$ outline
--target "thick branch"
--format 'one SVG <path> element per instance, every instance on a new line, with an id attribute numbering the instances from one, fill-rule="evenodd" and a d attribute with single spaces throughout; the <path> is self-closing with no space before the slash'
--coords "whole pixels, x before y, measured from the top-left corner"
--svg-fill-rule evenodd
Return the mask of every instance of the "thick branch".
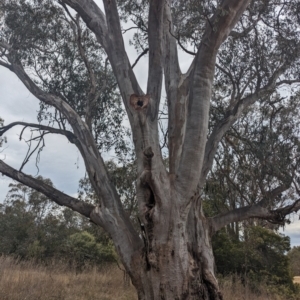
<path id="1" fill-rule="evenodd" d="M 214 157 L 216 153 L 218 145 L 224 135 L 228 130 L 248 107 L 253 104 L 262 97 L 273 92 L 277 86 L 276 82 L 279 77 L 283 74 L 287 67 L 287 65 L 278 68 L 265 86 L 254 93 L 249 95 L 237 102 L 233 102 L 233 105 L 230 106 L 224 117 L 220 122 L 216 124 L 212 132 L 207 141 L 205 151 L 204 161 L 201 174 L 200 181 L 200 187 L 202 187 L 205 182 L 206 177 L 208 173 L 212 166 Z"/>
<path id="2" fill-rule="evenodd" d="M 104 14 L 94 1 L 90 0 L 75 1 L 69 0 L 62 0 L 58 2 L 60 2 L 68 5 L 78 12 L 87 25 L 95 34 L 99 42 L 104 48 L 108 47 L 109 41 L 108 32 L 106 23 L 106 19 Z"/>
<path id="3" fill-rule="evenodd" d="M 284 223 L 284 217 L 294 211 L 300 210 L 300 205 L 297 204 L 298 200 L 292 206 L 288 206 L 274 210 L 270 210 L 270 203 L 272 203 L 275 198 L 290 187 L 291 181 L 290 184 L 282 184 L 272 190 L 263 193 L 263 197 L 258 203 L 251 205 L 243 207 L 238 208 L 211 218 L 212 226 L 214 232 L 233 222 L 237 222 L 245 220 L 251 218 L 256 218 L 265 219 L 271 222 L 276 223 Z"/>
<path id="4" fill-rule="evenodd" d="M 91 204 L 84 202 L 69 196 L 63 193 L 49 185 L 35 178 L 18 171 L 14 169 L 6 164 L 0 159 L 0 172 L 5 175 L 34 189 L 44 194 L 50 199 L 59 205 L 68 207 L 86 217 L 90 218 L 90 215 L 95 207 Z"/>
<path id="5" fill-rule="evenodd" d="M 73 8 L 81 17 L 88 27 L 95 35 L 98 41 L 103 47 L 108 56 L 108 58 L 113 69 L 128 115 L 130 121 L 132 126 L 132 114 L 130 111 L 129 99 L 131 94 L 136 94 L 140 95 L 143 94 L 139 86 L 130 64 L 129 60 L 126 54 L 116 2 L 113 0 L 105 0 L 104 2 L 106 16 L 93 0 L 86 0 L 82 1 L 76 0 L 62 0 L 62 2 Z"/>
<path id="6" fill-rule="evenodd" d="M 268 208 L 261 206 L 261 203 L 239 208 L 228 212 L 227 213 L 218 215 L 210 219 L 213 233 L 221 229 L 230 223 L 243 221 L 252 218 L 257 218 L 266 220 L 272 223 L 281 224 L 285 224 L 285 217 L 291 213 L 296 212 L 300 210 L 300 198 L 292 204 L 275 210 L 269 210 Z"/>
<path id="7" fill-rule="evenodd" d="M 127 107 L 129 100 L 129 96 L 134 93 L 139 95 L 143 94 L 142 93 L 132 69 L 128 58 L 125 49 L 119 16 L 116 1 L 114 0 L 103 0 L 107 21 L 107 25 L 110 38 L 110 47 L 105 49 L 108 56 L 111 64 L 113 68 L 122 96 L 125 102 L 128 102 L 124 104 Z"/>
<path id="8" fill-rule="evenodd" d="M 180 85 L 182 75 L 179 64 L 176 40 L 173 33 L 172 34 L 173 28 L 172 17 L 170 5 L 170 1 L 167 1 L 165 5 L 164 16 L 164 66 L 165 84 L 168 102 L 168 135 L 169 139 L 168 143 L 169 149 L 169 166 L 170 174 L 175 174 L 177 170 L 181 154 L 184 135 L 186 119 L 186 108 L 188 89 L 185 81 Z"/>
<path id="9" fill-rule="evenodd" d="M 179 183 L 182 189 L 182 193 L 186 194 L 187 190 L 194 193 L 200 178 L 199 172 L 202 168 L 205 150 L 205 146 L 207 137 L 209 112 L 212 88 L 217 53 L 220 46 L 227 37 L 248 5 L 251 0 L 224 0 L 218 8 L 214 16 L 207 25 L 193 65 L 194 68 L 191 73 L 191 86 L 189 95 L 186 130 L 178 174 L 180 174 Z"/>
<path id="10" fill-rule="evenodd" d="M 162 54 L 163 32 L 163 15 L 165 3 L 165 0 L 150 0 L 149 17 L 148 33 L 149 53 L 149 68 L 147 89 L 147 93 L 151 96 L 154 101 L 155 105 L 152 118 L 157 117 L 161 94 L 162 82 Z"/>
<path id="11" fill-rule="evenodd" d="M 0 136 L 1 136 L 7 131 L 13 127 L 16 126 L 20 125 L 21 126 L 34 128 L 56 134 L 60 134 L 66 136 L 71 143 L 75 143 L 76 138 L 74 134 L 71 131 L 54 128 L 52 127 L 39 124 L 22 122 L 14 122 L 0 128 Z"/>

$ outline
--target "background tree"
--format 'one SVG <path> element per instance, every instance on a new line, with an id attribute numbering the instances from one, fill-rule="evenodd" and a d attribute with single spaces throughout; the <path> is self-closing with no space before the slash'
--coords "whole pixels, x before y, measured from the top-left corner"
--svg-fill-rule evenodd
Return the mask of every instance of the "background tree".
<path id="1" fill-rule="evenodd" d="M 116 262 L 116 257 L 111 242 L 105 234 L 99 230 L 95 230 L 90 222 L 71 211 L 61 208 L 42 194 L 17 182 L 16 184 L 10 184 L 10 189 L 5 200 L 0 208 L 0 231 L 1 235 L 0 246 L 0 253 L 6 255 L 12 255 L 20 259 L 31 259 L 41 262 L 48 263 L 52 260 L 63 261 L 80 270 L 86 265 L 91 264 L 98 266 L 104 265 L 105 263 Z M 51 181 L 40 176 L 37 178 L 50 186 L 53 186 Z"/>
<path id="2" fill-rule="evenodd" d="M 293 276 L 299 276 L 300 272 L 300 248 L 298 245 L 297 247 L 293 247 L 288 253 L 288 256 L 290 260 L 291 271 Z"/>
<path id="3" fill-rule="evenodd" d="M 270 286 L 274 286 L 285 285 L 292 289 L 292 277 L 289 268 L 289 261 L 286 253 L 290 248 L 290 242 L 288 237 L 285 237 L 270 230 L 259 226 L 252 226 L 247 228 L 247 235 L 238 239 L 234 239 L 223 230 L 218 232 L 213 238 L 213 242 L 214 253 L 216 260 L 217 271 L 224 276 L 231 274 L 237 275 L 243 279 L 244 284 L 248 284 L 254 288 L 261 282 L 265 282 Z"/>
<path id="4" fill-rule="evenodd" d="M 286 105 L 282 87 L 289 87 L 289 95 L 298 101 L 299 65 L 299 2 L 235 0 L 227 1 L 170 1 L 166 0 L 134 1 L 103 0 L 104 12 L 92 0 L 78 1 L 60 0 L 4 1 L 0 2 L 3 15 L 3 23 L 0 40 L 1 54 L 0 65 L 15 73 L 33 95 L 41 101 L 40 121 L 48 119 L 47 125 L 16 122 L 1 128 L 1 136 L 14 125 L 21 125 L 37 129 L 41 139 L 48 133 L 64 135 L 78 148 L 84 160 L 87 173 L 97 199 L 97 205 L 67 196 L 46 183 L 11 168 L 0 160 L 0 172 L 42 193 L 58 204 L 66 206 L 88 218 L 108 232 L 136 288 L 140 299 L 222 299 L 214 273 L 214 261 L 210 239 L 213 233 L 228 225 L 251 218 L 257 218 L 283 224 L 287 215 L 299 209 L 297 175 L 299 150 L 291 136 L 297 137 L 294 130 L 287 130 L 290 142 L 285 146 L 285 127 L 275 126 L 273 120 L 279 118 L 278 108 Z M 100 153 L 113 148 L 122 157 L 127 146 L 122 127 L 121 112 L 125 111 L 130 124 L 136 163 L 136 196 L 142 235 L 135 229 L 125 209 L 117 189 L 110 178 Z M 211 217 L 203 213 L 204 187 L 209 171 L 214 170 L 214 164 L 221 160 L 224 167 L 228 161 L 233 172 L 238 173 L 239 164 L 246 169 L 250 167 L 259 172 L 253 185 L 247 174 L 241 182 L 247 194 L 254 184 L 253 197 L 249 203 L 235 190 L 238 199 L 228 205 L 229 198 L 224 202 L 229 209 Z M 141 89 L 125 50 L 120 19 L 125 21 L 131 18 L 136 31 L 132 42 L 140 54 L 149 53 L 149 66 L 147 88 L 145 92 Z M 253 140 L 252 149 L 240 135 L 232 142 L 233 137 L 225 138 L 228 130 L 247 113 L 251 113 L 251 106 L 267 109 L 268 125 L 258 117 L 257 121 L 249 119 L 245 124 L 259 129 L 260 141 L 255 132 L 244 129 L 246 137 Z M 163 79 L 167 100 L 167 134 L 160 145 L 159 118 Z M 195 57 L 186 73 L 182 74 L 178 56 L 178 47 Z M 283 171 L 274 169 L 268 164 L 279 161 L 276 154 L 288 150 L 285 160 L 288 164 Z M 269 157 L 270 144 L 263 132 L 268 132 L 271 139 L 280 133 L 273 159 Z M 238 149 L 231 160 L 232 150 L 226 145 L 231 143 Z M 232 172 L 226 178 L 225 186 L 234 176 Z M 75 16 L 70 13 L 68 6 L 77 12 Z M 108 59 L 100 60 L 104 52 Z M 166 168 L 165 155 L 169 159 Z"/>

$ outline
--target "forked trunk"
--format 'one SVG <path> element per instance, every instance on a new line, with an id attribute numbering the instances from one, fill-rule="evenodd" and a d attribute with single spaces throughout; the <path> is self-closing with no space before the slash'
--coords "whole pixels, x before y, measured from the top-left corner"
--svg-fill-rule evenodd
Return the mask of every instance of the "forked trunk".
<path id="1" fill-rule="evenodd" d="M 145 246 L 141 257 L 134 262 L 132 266 L 132 270 L 136 270 L 139 274 L 134 274 L 133 283 L 137 289 L 139 300 L 155 300 L 162 299 L 166 300 L 183 299 L 189 300 L 194 299 L 202 300 L 206 299 L 217 300 L 222 299 L 214 273 L 214 261 L 210 239 L 210 229 L 206 219 L 201 212 L 200 201 L 196 200 L 187 207 L 181 207 L 175 204 L 181 202 L 177 195 L 169 198 L 169 207 L 165 207 L 168 212 L 162 207 L 158 208 L 157 202 L 153 204 L 146 213 L 146 217 L 144 229 L 144 240 Z"/>

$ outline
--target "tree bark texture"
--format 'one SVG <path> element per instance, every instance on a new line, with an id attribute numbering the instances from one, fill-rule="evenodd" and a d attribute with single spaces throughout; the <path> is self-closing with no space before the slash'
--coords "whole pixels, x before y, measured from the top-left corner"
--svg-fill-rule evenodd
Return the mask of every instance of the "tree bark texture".
<path id="1" fill-rule="evenodd" d="M 163 179 L 160 177 L 163 183 L 160 190 L 155 190 L 153 187 L 151 176 L 147 178 L 141 178 L 139 190 L 146 195 L 145 202 L 140 208 L 143 213 L 144 218 L 142 221 L 143 247 L 139 253 L 133 258 L 133 263 L 131 267 L 134 271 L 132 275 L 132 281 L 136 288 L 140 299 L 222 299 L 214 273 L 214 260 L 210 241 L 211 235 L 211 229 L 210 224 L 201 212 L 201 203 L 199 198 L 196 194 L 188 201 L 179 194 L 168 178 Z"/>

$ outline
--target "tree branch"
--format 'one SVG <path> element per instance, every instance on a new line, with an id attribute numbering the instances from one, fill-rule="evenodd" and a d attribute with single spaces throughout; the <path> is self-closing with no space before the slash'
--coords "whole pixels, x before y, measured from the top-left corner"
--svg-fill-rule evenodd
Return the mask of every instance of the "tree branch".
<path id="1" fill-rule="evenodd" d="M 214 233 L 221 229 L 230 223 L 243 221 L 252 218 L 264 219 L 272 223 L 284 225 L 285 223 L 285 217 L 293 212 L 296 212 L 300 210 L 300 198 L 293 203 L 293 204 L 280 208 L 274 210 L 270 210 L 262 206 L 261 203 L 235 209 L 226 213 L 218 215 L 210 219 L 209 219 L 211 223 L 212 233 Z"/>
<path id="2" fill-rule="evenodd" d="M 118 84 L 123 98 L 126 103 L 125 104 L 126 108 L 129 103 L 129 96 L 134 93 L 140 95 L 144 94 L 139 86 L 133 71 L 126 53 L 123 38 L 120 22 L 117 6 L 116 0 L 105 0 L 103 1 L 105 9 L 107 25 L 110 38 L 110 48 L 105 48 L 107 54 L 114 71 L 115 76 L 116 75 Z"/>
<path id="3" fill-rule="evenodd" d="M 143 93 L 139 86 L 130 64 L 129 60 L 126 53 L 121 29 L 117 7 L 115 0 L 103 0 L 106 16 L 93 0 L 86 0 L 82 1 L 76 0 L 61 0 L 61 2 L 66 4 L 73 8 L 81 17 L 88 27 L 95 35 L 98 41 L 103 47 L 108 56 L 108 58 L 113 69 L 128 115 L 131 125 L 133 121 L 129 99 L 132 94 L 142 95 Z"/>
<path id="4" fill-rule="evenodd" d="M 90 0 L 77 1 L 67 0 L 60 0 L 59 2 L 63 7 L 65 3 L 74 9 L 74 10 L 78 12 L 87 25 L 95 34 L 99 43 L 105 48 L 107 48 L 109 43 L 109 39 L 108 32 L 105 15 L 104 14 L 94 1 Z"/>
<path id="5" fill-rule="evenodd" d="M 204 163 L 202 168 L 199 187 L 201 187 L 204 185 L 206 177 L 208 173 L 212 166 L 214 157 L 219 143 L 222 138 L 227 131 L 235 122 L 247 108 L 258 100 L 262 97 L 268 94 L 273 92 L 276 87 L 276 82 L 278 78 L 282 75 L 287 68 L 287 64 L 278 68 L 265 86 L 254 93 L 249 95 L 237 102 L 232 102 L 224 117 L 220 122 L 216 124 L 212 131 L 212 132 L 207 141 L 205 149 Z"/>
<path id="6" fill-rule="evenodd" d="M 179 164 L 183 141 L 186 118 L 187 86 L 186 84 L 180 84 L 182 77 L 182 75 L 179 64 L 177 46 L 177 41 L 172 32 L 173 30 L 173 26 L 170 1 L 166 1 L 164 12 L 164 42 L 165 40 L 164 49 L 164 66 L 165 84 L 168 102 L 168 134 L 169 142 L 168 140 L 169 154 L 169 170 L 170 174 L 175 174 Z"/>
<path id="7" fill-rule="evenodd" d="M 131 68 L 133 69 L 141 58 L 142 57 L 146 54 L 148 53 L 149 49 L 150 48 L 146 48 L 137 58 L 133 64 L 132 64 Z"/>
<path id="8" fill-rule="evenodd" d="M 195 59 L 193 63 L 193 69 L 190 73 L 190 86 L 187 116 L 186 131 L 184 139 L 183 148 L 178 171 L 179 176 L 178 180 L 183 194 L 186 195 L 186 190 L 190 191 L 189 197 L 194 193 L 200 178 L 199 170 L 201 170 L 204 161 L 205 147 L 207 137 L 209 113 L 211 94 L 215 68 L 216 56 L 219 48 L 222 43 L 227 37 L 250 2 L 250 0 L 225 0 L 217 9 L 215 14 L 207 25 Z"/>
<path id="9" fill-rule="evenodd" d="M 21 125 L 20 126 L 35 128 L 40 130 L 47 131 L 51 133 L 58 134 L 66 136 L 71 143 L 75 144 L 76 138 L 76 136 L 70 131 L 54 128 L 52 127 L 39 124 L 22 122 L 14 122 L 0 128 L 0 136 L 1 136 L 7 131 L 15 126 Z"/>
<path id="10" fill-rule="evenodd" d="M 155 104 L 154 111 L 151 112 L 152 116 L 152 119 L 157 118 L 161 94 L 163 69 L 162 68 L 162 55 L 163 33 L 163 18 L 164 12 L 165 0 L 151 0 L 150 3 L 148 23 L 148 32 L 149 54 L 149 68 L 148 75 L 147 92 L 153 99 Z"/>
<path id="11" fill-rule="evenodd" d="M 39 192 L 43 193 L 45 195 L 50 199 L 59 205 L 68 207 L 86 217 L 90 219 L 90 215 L 94 209 L 94 205 L 90 204 L 84 202 L 69 196 L 52 187 L 41 181 L 14 169 L 6 164 L 0 159 L 0 172 L 5 175 L 34 189 Z"/>

